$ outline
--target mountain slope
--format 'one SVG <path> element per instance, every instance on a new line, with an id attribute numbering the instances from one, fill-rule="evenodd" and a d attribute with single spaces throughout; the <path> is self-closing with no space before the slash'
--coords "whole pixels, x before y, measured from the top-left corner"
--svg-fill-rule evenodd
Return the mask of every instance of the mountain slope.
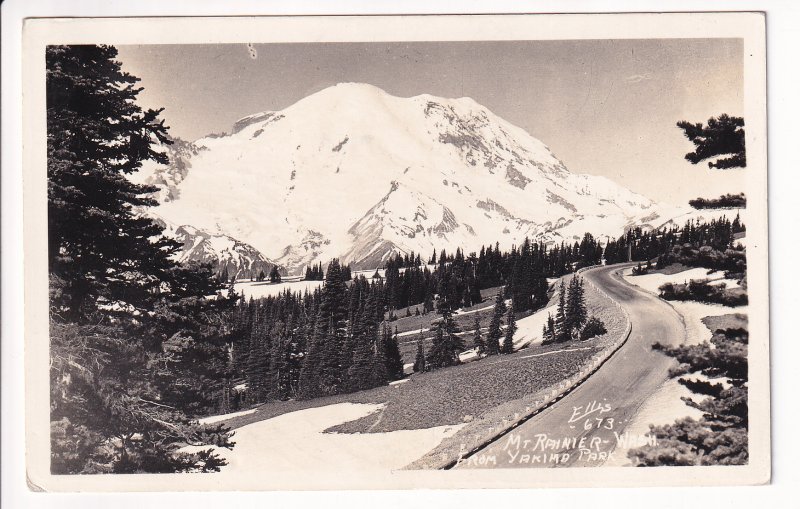
<path id="1" fill-rule="evenodd" d="M 163 227 L 165 235 L 172 238 L 181 243 L 181 247 L 175 257 L 178 263 L 197 262 L 203 264 L 210 264 L 216 274 L 241 279 L 255 279 L 269 275 L 272 267 L 277 265 L 281 273 L 286 274 L 284 270 L 275 262 L 267 258 L 253 247 L 226 235 L 209 233 L 188 225 L 177 226 L 152 213 L 154 220 Z"/>
<path id="2" fill-rule="evenodd" d="M 601 177 L 570 173 L 543 143 L 468 98 L 446 99 L 425 95 L 408 98 L 394 97 L 371 85 L 341 84 L 311 95 L 280 112 L 260 112 L 237 121 L 230 135 L 207 137 L 181 147 L 180 162 L 169 168 L 146 168 L 142 178 L 161 187 L 162 204 L 157 213 L 173 224 L 193 226 L 208 233 L 236 238 L 295 273 L 307 264 L 337 256 L 359 267 L 375 267 L 392 252 L 473 249 L 498 240 L 504 247 L 521 243 L 526 236 L 548 242 L 574 241 L 588 231 L 601 235 L 619 235 L 625 227 L 637 224 L 659 225 L 682 211 L 672 207 L 665 207 Z"/>

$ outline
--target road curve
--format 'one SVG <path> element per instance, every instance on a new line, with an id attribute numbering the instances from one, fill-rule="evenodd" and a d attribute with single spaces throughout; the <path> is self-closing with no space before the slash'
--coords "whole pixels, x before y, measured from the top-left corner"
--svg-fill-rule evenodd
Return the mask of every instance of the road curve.
<path id="1" fill-rule="evenodd" d="M 674 366 L 675 360 L 651 349 L 655 342 L 674 345 L 682 342 L 685 334 L 683 322 L 673 308 L 652 294 L 625 282 L 620 273 L 631 264 L 622 264 L 595 268 L 584 271 L 582 276 L 615 300 L 628 312 L 632 326 L 630 336 L 625 344 L 616 352 L 591 376 L 566 396 L 508 433 L 470 456 L 459 461 L 455 468 L 526 468 L 549 467 L 589 467 L 600 466 L 612 456 L 619 440 L 639 440 L 638 444 L 646 443 L 647 437 L 635 437 L 625 433 L 626 428 L 639 408 L 667 378 L 670 367 Z"/>

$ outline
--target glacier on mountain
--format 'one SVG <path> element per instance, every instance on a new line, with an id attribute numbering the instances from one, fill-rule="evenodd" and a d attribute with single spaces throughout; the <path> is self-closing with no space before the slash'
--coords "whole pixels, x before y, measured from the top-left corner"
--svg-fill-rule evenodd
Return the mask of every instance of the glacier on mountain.
<path id="1" fill-rule="evenodd" d="M 160 187 L 158 215 L 173 225 L 190 225 L 212 236 L 225 236 L 247 245 L 292 273 L 301 273 L 306 265 L 338 257 L 357 268 L 375 268 L 392 253 L 413 251 L 428 256 L 433 249 L 472 251 L 496 242 L 506 248 L 522 242 L 525 237 L 548 243 L 575 242 L 587 231 L 597 236 L 619 236 L 628 226 L 658 227 L 687 212 L 689 208 L 659 204 L 603 177 L 573 173 L 540 141 L 469 98 L 448 99 L 425 95 L 401 99 L 371 85 L 347 83 L 330 87 L 305 98 L 279 112 L 260 112 L 236 121 L 231 134 L 215 135 L 170 148 L 173 161 L 169 167 L 148 165 L 137 178 Z"/>

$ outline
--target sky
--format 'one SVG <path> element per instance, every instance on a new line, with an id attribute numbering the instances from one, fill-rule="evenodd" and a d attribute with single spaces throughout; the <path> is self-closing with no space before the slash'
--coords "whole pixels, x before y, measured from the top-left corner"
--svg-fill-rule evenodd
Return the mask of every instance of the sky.
<path id="1" fill-rule="evenodd" d="M 165 107 L 163 115 L 172 135 L 192 141 L 211 133 L 229 132 L 236 119 L 261 111 L 280 110 L 311 94 L 341 82 L 362 82 L 378 86 L 394 96 L 409 97 L 425 93 L 450 98 L 468 96 L 545 143 L 571 171 L 605 176 L 654 200 L 685 204 L 689 199 L 743 191 L 743 170 L 710 170 L 704 162 L 693 166 L 682 157 L 694 147 L 674 124 L 681 119 L 699 123 L 722 113 L 743 115 L 743 48 L 741 39 L 653 39 L 633 40 L 523 41 L 262 44 L 172 45 L 117 46 L 123 68 L 141 79 L 140 103 L 147 107 Z"/>

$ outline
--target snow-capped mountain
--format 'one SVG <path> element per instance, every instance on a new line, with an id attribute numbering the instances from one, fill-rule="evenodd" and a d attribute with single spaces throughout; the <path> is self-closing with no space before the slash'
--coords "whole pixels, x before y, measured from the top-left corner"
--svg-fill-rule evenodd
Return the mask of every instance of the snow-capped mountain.
<path id="1" fill-rule="evenodd" d="M 216 135 L 169 147 L 174 162 L 169 168 L 148 166 L 138 178 L 160 187 L 158 214 L 173 225 L 189 225 L 211 236 L 224 236 L 245 243 L 293 273 L 301 272 L 307 264 L 336 257 L 362 268 L 376 267 L 392 252 L 430 253 L 433 249 L 451 251 L 458 247 L 470 251 L 498 240 L 503 247 L 521 243 L 526 236 L 548 242 L 575 241 L 588 231 L 596 235 L 620 235 L 624 228 L 638 224 L 656 228 L 684 210 L 660 205 L 602 177 L 571 173 L 540 140 L 497 116 L 470 98 L 447 99 L 425 95 L 402 99 L 366 84 L 341 84 L 314 94 L 279 112 L 260 112 L 237 121 L 230 134 Z"/>
<path id="2" fill-rule="evenodd" d="M 266 258 L 254 247 L 223 234 L 212 234 L 188 225 L 177 226 L 154 214 L 153 218 L 164 228 L 164 234 L 183 244 L 176 255 L 176 261 L 181 263 L 194 262 L 211 264 L 212 268 L 217 274 L 240 279 L 255 279 L 269 275 L 273 266 L 278 265 L 280 272 L 285 274 L 285 270 L 273 261 Z"/>

